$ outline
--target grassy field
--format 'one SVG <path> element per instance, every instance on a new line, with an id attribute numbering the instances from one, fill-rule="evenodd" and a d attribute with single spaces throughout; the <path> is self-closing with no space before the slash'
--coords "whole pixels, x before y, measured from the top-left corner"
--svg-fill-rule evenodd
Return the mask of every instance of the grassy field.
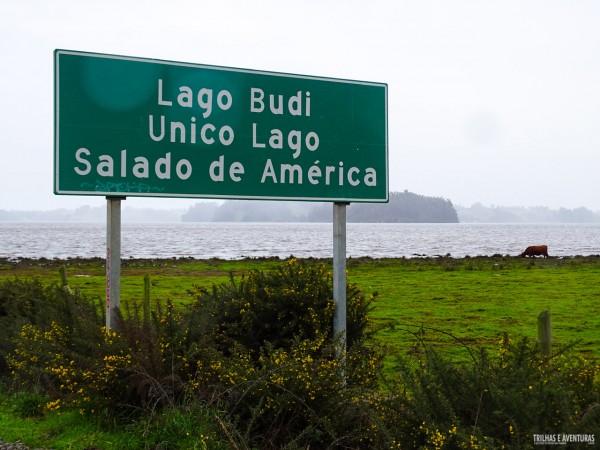
<path id="1" fill-rule="evenodd" d="M 373 326 L 381 328 L 377 338 L 404 353 L 411 351 L 418 337 L 446 346 L 450 349 L 461 348 L 462 344 L 487 346 L 495 344 L 505 332 L 515 337 L 526 336 L 535 339 L 537 335 L 537 314 L 548 308 L 552 315 L 553 343 L 559 346 L 578 341 L 578 351 L 600 360 L 600 318 L 598 304 L 600 300 L 600 256 L 567 258 L 529 259 L 509 257 L 382 259 L 347 259 L 348 282 L 355 283 L 368 295 L 377 292 L 378 296 L 372 314 Z M 151 275 L 151 299 L 171 299 L 181 304 L 191 301 L 189 290 L 196 285 L 206 287 L 228 281 L 231 274 L 239 278 L 243 273 L 254 269 L 268 271 L 280 264 L 279 259 L 263 259 L 234 261 L 218 260 L 162 259 L 158 260 L 124 260 L 122 264 L 122 303 L 143 297 L 143 276 Z M 93 298 L 103 299 L 105 290 L 105 272 L 103 259 L 40 260 L 0 261 L 0 280 L 15 277 L 37 277 L 44 282 L 60 282 L 59 267 L 65 265 L 70 286 Z M 329 260 L 314 260 L 329 265 Z"/>
<path id="2" fill-rule="evenodd" d="M 408 334 L 424 327 L 421 337 L 435 341 L 442 341 L 453 348 L 458 342 L 433 329 L 448 333 L 467 344 L 487 345 L 497 343 L 505 332 L 515 337 L 522 336 L 537 339 L 537 316 L 543 310 L 550 309 L 554 344 L 563 345 L 578 341 L 580 351 L 596 358 L 600 358 L 600 339 L 597 332 L 600 322 L 597 312 L 600 299 L 600 258 L 551 259 L 530 261 L 517 258 L 483 258 L 373 261 L 371 265 L 358 265 L 350 269 L 350 278 L 367 291 L 376 290 L 380 293 L 378 305 L 373 314 L 374 322 L 385 327 L 380 334 L 380 340 L 394 344 L 401 349 L 409 349 Z"/>
<path id="3" fill-rule="evenodd" d="M 600 361 L 600 320 L 597 304 L 600 299 L 600 256 L 567 258 L 529 259 L 497 256 L 469 258 L 347 259 L 348 281 L 357 285 L 367 295 L 378 293 L 370 316 L 373 328 L 380 330 L 374 338 L 403 354 L 423 351 L 418 341 L 427 341 L 452 357 L 465 357 L 467 347 L 485 346 L 497 353 L 502 335 L 507 333 L 516 339 L 525 336 L 535 340 L 537 336 L 537 316 L 543 310 L 551 310 L 554 348 L 577 342 L 576 352 Z M 167 409 L 151 421 L 135 421 L 120 427 L 109 428 L 81 415 L 74 409 L 31 416 L 30 409 L 38 410 L 45 400 L 39 400 L 35 393 L 22 392 L 15 396 L 3 391 L 0 385 L 0 438 L 8 442 L 21 441 L 32 447 L 63 449 L 126 449 L 148 448 L 144 442 L 162 442 L 167 438 L 184 448 L 230 448 L 218 424 L 218 410 L 188 411 L 184 409 Z M 262 259 L 235 261 L 179 259 L 125 260 L 122 264 L 122 304 L 142 300 L 145 275 L 151 276 L 151 300 L 171 299 L 181 306 L 192 301 L 190 291 L 196 286 L 209 288 L 213 285 L 227 282 L 232 275 L 238 280 L 250 270 L 272 271 L 283 263 L 278 259 Z M 0 282 L 16 278 L 37 278 L 45 284 L 61 283 L 60 267 L 65 267 L 70 287 L 94 299 L 102 306 L 105 290 L 105 269 L 103 259 L 33 260 L 10 261 L 0 259 Z M 306 260 L 310 263 L 330 265 L 330 260 Z M 393 360 L 391 356 L 385 370 L 393 369 Z M 499 380 L 489 379 L 490 386 Z"/>

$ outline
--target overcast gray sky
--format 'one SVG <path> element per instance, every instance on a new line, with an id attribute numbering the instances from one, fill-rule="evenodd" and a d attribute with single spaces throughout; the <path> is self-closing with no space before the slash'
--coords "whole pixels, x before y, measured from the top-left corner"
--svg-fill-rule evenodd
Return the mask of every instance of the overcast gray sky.
<path id="1" fill-rule="evenodd" d="M 475 203 L 512 206 L 586 207 L 600 211 L 600 2 L 593 0 L 505 0 L 499 1 L 449 0 L 440 1 L 358 0 L 177 0 L 161 1 L 1 0 L 0 5 L 0 129 L 0 209 L 46 209 L 105 204 L 102 197 L 54 196 L 53 189 L 53 53 L 56 48 L 388 83 L 390 188 L 443 197 L 465 207 Z M 129 198 L 126 205 L 139 207 L 178 208 L 193 204 L 194 200 L 149 199 Z"/>

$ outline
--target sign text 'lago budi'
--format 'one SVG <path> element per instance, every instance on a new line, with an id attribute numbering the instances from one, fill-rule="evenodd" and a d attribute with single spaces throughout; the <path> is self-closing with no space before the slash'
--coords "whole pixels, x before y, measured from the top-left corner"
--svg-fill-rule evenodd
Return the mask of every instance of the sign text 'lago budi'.
<path id="1" fill-rule="evenodd" d="M 388 200 L 387 85 L 383 84 L 219 67 L 63 50 L 55 50 L 55 193 L 78 195 L 305 200 L 347 202 L 384 202 Z"/>

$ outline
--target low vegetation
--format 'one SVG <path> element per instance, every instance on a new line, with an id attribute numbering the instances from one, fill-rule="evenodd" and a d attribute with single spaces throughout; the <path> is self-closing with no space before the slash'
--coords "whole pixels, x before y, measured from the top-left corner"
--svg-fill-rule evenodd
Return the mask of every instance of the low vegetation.
<path id="1" fill-rule="evenodd" d="M 269 260 L 236 262 L 218 261 L 128 261 L 124 268 L 124 285 L 139 278 L 140 293 L 144 274 L 149 272 L 153 283 L 150 305 L 133 289 L 125 289 L 119 330 L 104 330 L 103 305 L 95 283 L 102 275 L 101 261 L 68 261 L 69 285 L 57 284 L 59 261 L 5 262 L 0 275 L 0 370 L 2 375 L 0 411 L 0 439 L 53 448 L 140 449 L 250 449 L 533 448 L 533 434 L 600 434 L 600 371 L 596 330 L 581 330 L 583 323 L 594 324 L 598 260 L 592 258 L 534 261 L 499 257 L 490 258 L 387 260 L 350 260 L 348 264 L 348 335 L 346 351 L 339 353 L 340 339 L 330 331 L 333 311 L 331 274 L 327 261 Z M 551 356 L 544 355 L 535 339 L 537 311 L 551 307 L 556 338 Z M 568 323 L 570 334 L 559 331 Z"/>

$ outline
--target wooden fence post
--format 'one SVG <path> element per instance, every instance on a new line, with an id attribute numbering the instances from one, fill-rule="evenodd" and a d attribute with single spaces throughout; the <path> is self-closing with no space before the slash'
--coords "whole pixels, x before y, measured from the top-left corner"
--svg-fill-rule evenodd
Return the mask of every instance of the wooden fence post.
<path id="1" fill-rule="evenodd" d="M 66 292 L 70 294 L 73 294 L 72 290 L 69 285 L 67 275 L 66 268 L 63 264 L 62 266 L 60 266 L 59 270 L 61 277 L 61 281 L 62 289 Z"/>
<path id="2" fill-rule="evenodd" d="M 538 336 L 540 341 L 543 354 L 550 357 L 551 351 L 552 340 L 551 335 L 551 315 L 549 310 L 545 310 L 540 312 L 538 316 Z"/>
<path id="3" fill-rule="evenodd" d="M 150 322 L 150 275 L 146 274 L 144 277 L 144 287 L 143 308 L 144 322 L 144 326 L 149 326 Z"/>

